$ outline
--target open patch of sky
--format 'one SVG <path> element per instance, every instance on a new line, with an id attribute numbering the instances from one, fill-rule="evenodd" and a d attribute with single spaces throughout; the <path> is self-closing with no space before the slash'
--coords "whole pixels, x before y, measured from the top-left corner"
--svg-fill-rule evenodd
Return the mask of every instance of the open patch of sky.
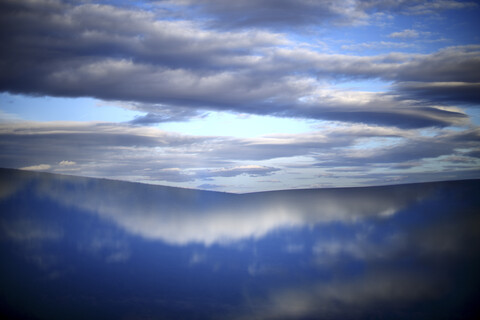
<path id="1" fill-rule="evenodd" d="M 232 136 L 243 138 L 249 138 L 273 134 L 292 134 L 309 132 L 313 130 L 311 126 L 312 122 L 307 120 L 290 118 L 283 118 L 268 116 L 254 115 L 212 111 L 205 117 L 201 117 L 182 122 L 168 122 L 159 124 L 158 127 L 163 130 L 185 134 L 205 136 Z"/>
<path id="2" fill-rule="evenodd" d="M 368 80 L 361 80 L 341 81 L 335 82 L 335 88 L 342 89 L 350 91 L 357 91 L 378 92 L 387 92 L 390 85 L 392 83 L 381 80 L 375 79 L 370 79 Z"/>
<path id="3" fill-rule="evenodd" d="M 48 96 L 34 96 L 18 95 L 6 93 L 0 93 L 0 110 L 7 114 L 15 116 L 20 119 L 30 121 L 89 121 L 112 122 L 123 122 L 131 120 L 134 116 L 139 114 L 139 112 L 113 106 L 98 99 L 81 97 L 77 98 L 63 98 Z"/>

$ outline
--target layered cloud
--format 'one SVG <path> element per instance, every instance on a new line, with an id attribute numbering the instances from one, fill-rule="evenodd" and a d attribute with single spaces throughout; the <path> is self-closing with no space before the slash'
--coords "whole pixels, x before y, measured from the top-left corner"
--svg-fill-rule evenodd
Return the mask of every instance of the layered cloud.
<path id="1" fill-rule="evenodd" d="M 27 123 L 9 118 L 0 127 L 2 152 L 0 166 L 161 183 L 167 182 L 190 187 L 203 186 L 228 188 L 227 178 L 244 183 L 263 181 L 281 181 L 277 188 L 312 186 L 312 176 L 331 184 L 347 176 L 347 171 L 334 171 L 330 166 L 340 166 L 340 170 L 351 169 L 348 185 L 356 178 L 371 183 L 416 179 L 421 180 L 478 175 L 478 138 L 476 114 L 480 99 L 480 46 L 470 41 L 451 41 L 449 47 L 435 46 L 420 50 L 417 41 L 428 39 L 434 41 L 437 34 L 427 25 L 394 25 L 391 15 L 410 17 L 478 7 L 475 3 L 462 1 L 282 1 L 278 2 L 264 1 L 161 1 L 118 4 L 110 1 L 7 1 L 0 2 L 0 36 L 4 49 L 0 53 L 0 91 L 21 96 L 92 97 L 138 113 L 122 123 L 71 122 Z M 226 137 L 221 133 L 194 136 L 185 129 L 185 134 L 176 134 L 152 128 L 156 125 L 203 120 L 214 113 L 227 113 L 279 117 L 312 123 L 312 131 L 299 134 L 277 134 L 252 138 Z M 352 26 L 374 27 L 382 24 L 382 36 L 359 41 L 329 38 L 327 29 L 334 30 L 329 36 L 352 32 Z M 386 53 L 378 48 L 404 51 Z M 302 185 L 299 180 L 309 178 L 311 183 Z M 345 50 L 357 50 L 361 53 L 346 54 Z"/>
<path id="2" fill-rule="evenodd" d="M 159 12 L 123 7 L 83 3 L 6 1 L 2 3 L 1 40 L 5 47 L 0 56 L 3 71 L 0 77 L 0 90 L 16 93 L 76 97 L 85 96 L 136 104 L 135 108 L 149 113 L 131 121 L 135 124 L 147 124 L 186 119 L 198 115 L 198 109 L 205 109 L 302 118 L 323 119 L 386 125 L 409 128 L 466 124 L 468 116 L 462 111 L 454 108 L 448 103 L 478 103 L 476 92 L 479 81 L 480 67 L 478 46 L 452 47 L 428 54 L 395 54 L 364 56 L 328 54 L 300 47 L 285 34 L 255 29 L 225 30 L 208 29 L 199 21 L 174 19 Z M 348 79 L 381 79 L 393 83 L 391 90 L 384 92 L 364 92 L 343 90 L 330 86 L 329 82 Z M 318 17 L 310 6 L 329 16 L 350 11 L 341 4 L 305 2 L 294 6 L 299 11 L 311 12 L 311 17 Z M 198 5 L 211 13 L 227 14 L 226 5 L 216 1 L 205 1 Z M 270 8 L 270 2 L 258 2 L 243 1 L 235 4 L 240 11 L 228 10 L 241 17 L 241 11 L 263 6 Z M 287 12 L 294 4 L 286 1 L 269 12 Z M 455 89 L 446 94 L 438 94 L 444 87 L 450 87 L 455 82 Z M 352 8 L 376 6 L 368 3 L 353 3 Z M 296 10 L 291 16 L 302 17 Z M 432 7 L 444 5 L 433 1 Z M 226 17 L 234 23 L 235 19 Z"/>
<path id="3" fill-rule="evenodd" d="M 479 130 L 475 129 L 460 131 L 440 131 L 426 135 L 421 131 L 362 125 L 342 126 L 299 134 L 278 134 L 252 138 L 239 138 L 219 136 L 193 136 L 170 133 L 151 127 L 140 127 L 126 124 L 63 122 L 40 123 L 30 122 L 2 125 L 0 132 L 0 145 L 3 151 L 0 160 L 0 167 L 21 168 L 27 170 L 44 170 L 99 177 L 112 177 L 131 181 L 170 182 L 204 182 L 222 178 L 245 177 L 252 181 L 267 176 L 298 178 L 302 177 L 312 179 L 328 170 L 331 174 L 322 177 L 340 177 L 381 179 L 388 171 L 394 170 L 395 174 L 413 178 L 419 173 L 411 170 L 417 168 L 427 170 L 432 178 L 443 178 L 449 174 L 460 174 L 460 171 L 470 170 L 472 178 L 477 176 Z M 429 180 L 426 173 L 411 181 L 422 181 Z M 352 167 L 349 172 L 340 172 L 336 168 Z M 438 162 L 434 168 L 429 165 L 430 159 Z"/>
<path id="4" fill-rule="evenodd" d="M 471 1 L 439 0 L 424 1 L 414 0 L 390 1 L 364 0 L 342 1 L 333 1 L 284 0 L 280 1 L 258 0 L 241 0 L 231 3 L 215 0 L 202 0 L 198 1 L 182 0 L 174 3 L 189 11 L 191 17 L 197 17 L 200 12 L 204 20 L 215 28 L 228 29 L 246 29 L 254 27 L 281 30 L 297 27 L 335 25 L 339 26 L 346 25 L 362 25 L 370 23 L 375 17 L 375 13 L 382 12 L 420 15 L 433 14 L 444 10 L 461 9 L 475 7 L 476 3 Z M 159 1 L 160 4 L 173 3 L 168 1 L 163 2 Z"/>

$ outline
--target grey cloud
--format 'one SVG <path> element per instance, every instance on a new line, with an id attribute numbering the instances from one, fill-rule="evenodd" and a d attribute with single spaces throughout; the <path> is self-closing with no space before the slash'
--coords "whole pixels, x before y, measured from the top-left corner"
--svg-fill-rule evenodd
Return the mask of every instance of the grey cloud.
<path id="1" fill-rule="evenodd" d="M 409 15 L 418 15 L 433 14 L 445 10 L 452 10 L 470 8 L 478 6 L 477 2 L 469 1 L 443 0 L 430 0 L 426 1 L 418 0 L 361 0 L 357 3 L 365 10 L 380 10 L 388 12 L 397 12 Z"/>
<path id="2" fill-rule="evenodd" d="M 417 108 L 400 108 L 394 109 L 386 108 L 377 110 L 359 110 L 356 108 L 345 108 L 341 111 L 325 110 L 319 112 L 318 118 L 322 119 L 337 120 L 349 122 L 360 122 L 368 124 L 379 124 L 404 128 L 443 127 L 451 125 L 463 125 L 467 123 L 468 116 L 464 113 L 460 111 L 455 111 L 443 110 L 431 107 L 419 107 Z"/>
<path id="3" fill-rule="evenodd" d="M 350 55 L 318 53 L 305 49 L 278 49 L 269 59 L 282 70 L 289 70 L 295 67 L 302 71 L 312 73 L 322 77 L 353 78 L 379 78 L 391 81 L 451 82 L 478 82 L 479 78 L 480 63 L 478 59 L 480 46 L 476 45 L 465 45 L 445 48 L 429 54 L 416 54 L 394 53 L 372 56 L 354 56 Z"/>
<path id="4" fill-rule="evenodd" d="M 469 45 L 471 46 L 453 47 L 443 49 L 435 53 L 427 55 L 421 55 L 409 61 L 403 66 L 399 67 L 397 73 L 391 78 L 399 81 L 414 81 L 437 82 L 466 82 L 471 83 L 479 82 L 480 61 L 479 56 L 480 46 L 476 45 Z"/>
<path id="5" fill-rule="evenodd" d="M 299 134 L 281 134 L 264 136 L 259 138 L 245 139 L 231 139 L 212 151 L 213 155 L 221 158 L 225 158 L 245 160 L 264 160 L 276 158 L 299 156 L 303 155 L 310 156 L 315 155 L 337 149 L 347 148 L 353 145 L 357 139 L 376 137 L 401 137 L 408 136 L 408 131 L 404 131 L 394 128 L 385 128 L 363 125 L 356 126 L 352 125 L 351 127 L 331 129 L 326 129 L 314 132 Z"/>
<path id="6" fill-rule="evenodd" d="M 363 0 L 345 1 L 329 1 L 287 0 L 274 1 L 268 0 L 241 0 L 233 2 L 228 2 L 216 0 L 202 0 L 198 1 L 186 0 L 178 3 L 187 11 L 190 18 L 196 19 L 200 13 L 208 25 L 217 29 L 260 28 L 266 28 L 276 30 L 282 30 L 296 28 L 302 31 L 312 25 L 334 25 L 338 26 L 367 24 L 371 21 L 375 13 L 382 12 L 387 13 L 396 12 L 406 14 L 430 14 L 445 10 L 470 8 L 476 6 L 475 2 L 437 0 L 429 1 L 410 0 L 392 1 Z M 207 20 L 203 17 L 207 15 Z"/>
<path id="7" fill-rule="evenodd" d="M 212 169 L 197 169 L 183 170 L 179 168 L 168 168 L 151 171 L 149 173 L 149 179 L 154 180 L 160 180 L 172 182 L 183 182 L 199 180 L 208 181 L 215 177 L 235 177 L 241 175 L 247 175 L 251 177 L 267 176 L 281 169 L 277 168 L 255 165 L 248 165 L 246 166 L 241 166 Z M 191 166 L 195 160 L 193 158 Z M 206 185 L 210 187 L 214 185 Z M 202 188 L 209 189 L 209 188 L 202 187 Z"/>
<path id="8" fill-rule="evenodd" d="M 155 182 L 166 181 L 178 183 L 192 182 L 196 180 L 210 181 L 218 177 L 233 177 L 243 175 L 250 177 L 268 176 L 274 174 L 285 174 L 288 165 L 265 165 L 257 161 L 303 156 L 310 158 L 317 168 L 329 166 L 356 166 L 359 173 L 365 174 L 372 165 L 386 169 L 408 170 L 408 166 L 398 166 L 404 163 L 410 164 L 443 156 L 466 155 L 478 149 L 479 133 L 477 129 L 458 131 L 445 131 L 434 136 L 422 136 L 418 131 L 362 125 L 353 125 L 300 134 L 281 134 L 245 139 L 218 136 L 198 137 L 168 133 L 155 128 L 106 123 L 19 123 L 0 126 L 0 146 L 2 150 L 0 161 L 1 167 L 36 169 L 98 177 L 107 177 L 126 180 Z M 387 139 L 387 145 L 358 149 L 357 145 L 370 142 L 376 143 L 375 139 Z M 462 168 L 451 168 L 450 174 L 457 169 L 465 170 L 474 168 L 476 164 L 472 154 L 469 162 L 461 162 Z M 444 176 L 448 173 L 430 172 L 431 177 Z M 374 178 L 381 179 L 389 175 L 385 172 Z M 69 166 L 64 165 L 64 159 L 69 159 Z M 448 165 L 447 159 L 441 164 Z"/>
<path id="9" fill-rule="evenodd" d="M 420 166 L 421 164 L 420 162 L 416 162 L 409 161 L 405 162 L 402 162 L 395 164 L 390 167 L 393 169 L 408 169 Z"/>
<path id="10" fill-rule="evenodd" d="M 217 157 L 224 158 L 244 160 L 263 160 L 286 157 L 302 156 L 309 156 L 322 158 L 330 156 L 335 149 L 334 157 L 338 162 L 340 157 L 342 160 L 345 153 L 346 159 L 351 152 L 350 147 L 354 146 L 358 140 L 378 137 L 391 138 L 398 138 L 413 139 L 417 134 L 399 129 L 378 127 L 362 125 L 358 126 L 352 125 L 351 127 L 331 129 L 327 129 L 320 131 L 301 134 L 285 134 L 265 136 L 260 138 L 250 139 L 232 139 L 212 150 L 212 155 Z"/>
<path id="11" fill-rule="evenodd" d="M 431 140 L 433 141 L 408 141 L 405 143 L 398 146 L 383 148 L 377 152 L 376 151 L 371 159 L 368 155 L 368 151 L 366 151 L 365 159 L 370 163 L 395 162 L 399 162 L 417 160 L 427 158 L 432 158 L 451 153 L 455 147 L 455 145 L 446 143 L 439 141 Z M 357 160 L 361 161 L 363 157 L 360 154 Z M 354 162 L 358 162 L 354 160 Z"/>
<path id="12" fill-rule="evenodd" d="M 480 158 L 480 149 L 475 149 L 477 150 L 470 151 L 464 154 L 467 156 L 476 158 Z"/>
<path id="13" fill-rule="evenodd" d="M 213 190 L 218 189 L 223 187 L 220 185 L 212 184 L 208 184 L 208 183 L 206 184 L 202 184 L 197 186 L 197 188 L 205 190 Z"/>
<path id="14" fill-rule="evenodd" d="M 0 129 L 1 141 L 4 151 L 11 150 L 17 150 L 17 146 L 23 145 L 27 151 L 40 150 L 50 145 L 51 150 L 68 150 L 74 148 L 94 148 L 99 146 L 120 147 L 132 147 L 136 146 L 155 147 L 163 147 L 185 145 L 189 145 L 196 142 L 200 142 L 205 138 L 199 137 L 190 137 L 172 133 L 168 133 L 160 130 L 152 130 L 137 128 L 131 126 L 106 123 L 71 123 L 67 122 L 33 123 L 25 122 L 8 125 L 3 125 Z"/>
<path id="15" fill-rule="evenodd" d="M 333 156 L 316 156 L 321 161 L 317 165 L 322 167 L 331 165 L 342 166 L 348 166 L 389 163 L 395 166 L 399 163 L 406 162 L 410 162 L 424 159 L 433 158 L 455 154 L 457 149 L 468 148 L 476 148 L 478 145 L 479 134 L 479 129 L 472 129 L 461 132 L 448 132 L 431 137 L 412 137 L 394 145 L 381 147 L 372 149 L 365 149 L 354 152 L 350 150 L 340 151 Z"/>
<path id="16" fill-rule="evenodd" d="M 0 129 L 0 143 L 2 150 L 0 166 L 5 167 L 24 167 L 41 164 L 48 164 L 52 170 L 59 169 L 64 171 L 65 167 L 58 163 L 66 158 L 71 159 L 77 164 L 66 169 L 79 168 L 84 174 L 103 175 L 113 174 L 115 176 L 120 173 L 122 167 L 130 167 L 123 173 L 128 175 L 133 171 L 139 170 L 145 173 L 144 169 L 152 166 L 156 169 L 170 167 L 174 164 L 178 166 L 182 164 L 184 160 L 177 154 L 168 155 L 168 150 L 184 146 L 195 149 L 195 145 L 204 143 L 209 138 L 184 136 L 177 134 L 167 133 L 157 129 L 133 127 L 133 126 L 103 123 L 18 123 L 9 125 L 3 125 Z M 156 148 L 166 152 L 151 153 Z M 188 151 L 183 154 L 188 159 Z M 91 167 L 95 172 L 90 171 Z"/>
<path id="17" fill-rule="evenodd" d="M 244 174 L 253 177 L 266 176 L 280 170 L 278 168 L 256 165 L 233 165 L 228 161 L 237 160 L 234 154 L 225 156 L 225 160 L 218 160 L 219 151 L 225 143 L 242 144 L 241 140 L 218 137 L 198 137 L 169 133 L 153 128 L 138 127 L 122 124 L 96 123 L 19 123 L 0 126 L 0 146 L 3 151 L 0 157 L 0 166 L 22 168 L 29 170 L 47 170 L 61 172 L 74 172 L 89 176 L 106 177 L 122 177 L 128 180 L 139 178 L 154 181 L 186 182 L 201 179 L 205 180 L 214 177 L 232 177 Z M 64 158 L 73 159 L 69 166 L 65 166 Z M 199 169 L 206 166 L 213 169 Z"/>
<path id="18" fill-rule="evenodd" d="M 435 1 L 428 1 L 422 2 L 409 8 L 404 12 L 414 14 L 431 14 L 443 10 L 462 9 L 475 7 L 479 5 L 476 2 L 470 1 L 439 0 Z"/>
<path id="19" fill-rule="evenodd" d="M 244 166 L 240 166 L 228 168 L 224 168 L 208 170 L 198 171 L 197 172 L 198 177 L 206 176 L 207 177 L 232 177 L 244 174 L 255 177 L 262 176 L 266 176 L 272 174 L 272 173 L 280 170 L 281 169 L 271 167 L 255 165 L 246 165 Z"/>
<path id="20" fill-rule="evenodd" d="M 16 93 L 77 97 L 88 96 L 102 99 L 137 103 L 136 109 L 151 113 L 131 121 L 137 124 L 182 120 L 196 115 L 196 109 L 232 111 L 247 113 L 371 123 L 409 128 L 413 127 L 457 125 L 465 123 L 466 115 L 460 112 L 445 112 L 429 104 L 418 110 L 418 103 L 409 97 L 402 98 L 402 90 L 390 92 L 394 99 L 377 94 L 366 103 L 340 101 L 330 95 L 345 95 L 343 92 L 324 94 L 316 93 L 321 86 L 317 79 L 380 78 L 389 81 L 436 81 L 479 82 L 478 46 L 452 48 L 427 55 L 393 54 L 369 57 L 321 54 L 303 49 L 279 49 L 272 46 L 289 43 L 282 35 L 260 31 L 224 32 L 207 30 L 194 23 L 182 21 L 170 21 L 146 11 L 102 5 L 38 2 L 6 1 L 3 5 L 0 29 L 9 31 L 0 34 L 6 49 L 1 51 L 2 71 L 0 78 L 0 90 Z"/>
<path id="21" fill-rule="evenodd" d="M 480 83 L 476 82 L 399 82 L 394 85 L 395 92 L 400 93 L 403 98 L 407 97 L 418 100 L 442 104 L 458 103 L 475 106 L 478 106 L 480 99 Z"/>
<path id="22" fill-rule="evenodd" d="M 366 185 L 384 185 L 399 184 L 435 181 L 460 180 L 480 179 L 480 169 L 478 169 L 478 164 L 466 169 L 458 166 L 454 166 L 450 168 L 441 170 L 426 170 L 422 172 L 401 172 L 379 173 L 366 173 L 365 170 L 357 169 L 359 170 L 351 170 L 349 177 L 356 179 L 361 179 Z"/>
<path id="23" fill-rule="evenodd" d="M 358 56 L 320 54 L 302 50 L 279 50 L 275 58 L 279 63 L 283 62 L 293 66 L 297 58 L 301 59 L 310 64 L 310 70 L 322 76 L 332 76 L 352 78 L 380 78 L 386 80 L 398 82 L 412 81 L 423 82 L 463 82 L 474 83 L 479 81 L 480 62 L 478 58 L 480 49 L 479 45 L 468 45 L 445 48 L 430 54 L 415 54 L 393 53 L 383 55 L 362 57 Z"/>
<path id="24" fill-rule="evenodd" d="M 358 9 L 355 2 L 308 1 L 304 0 L 299 1 L 289 0 L 274 1 L 266 0 L 255 1 L 251 0 L 242 0 L 233 2 L 229 2 L 213 0 L 203 0 L 199 1 L 183 1 L 183 3 L 194 5 L 194 12 L 199 11 L 210 16 L 209 24 L 214 27 L 224 29 L 261 27 L 262 28 L 270 28 L 282 30 L 289 28 L 301 27 L 311 25 L 323 25 L 327 23 L 331 23 L 339 25 L 344 24 L 360 24 L 365 22 L 368 17 L 366 13 Z"/>
<path id="25" fill-rule="evenodd" d="M 175 68 L 182 67 L 199 67 L 219 62 L 222 55 L 229 53 L 240 59 L 253 48 L 259 49 L 273 45 L 287 43 L 283 36 L 264 32 L 216 32 L 203 29 L 193 23 L 182 21 L 171 21 L 157 17 L 153 13 L 136 9 L 128 9 L 105 5 L 83 4 L 72 5 L 55 1 L 37 1 L 33 7 L 29 5 L 25 6 L 26 1 L 4 1 L 2 7 L 1 23 L 6 31 L 1 34 L 3 40 L 9 44 L 2 57 L 16 55 L 16 61 L 25 62 L 34 59 L 60 68 L 67 63 L 73 66 L 77 63 L 85 63 L 103 57 L 110 57 L 114 59 L 130 59 L 137 62 L 165 65 Z M 45 10 L 44 5 L 58 2 L 59 6 L 54 9 Z M 5 69 L 15 71 L 15 67 L 23 67 L 19 64 Z M 28 66 L 34 66 L 31 62 Z M 73 37 L 76 41 L 72 42 Z"/>
<path id="26" fill-rule="evenodd" d="M 160 123 L 165 122 L 171 122 L 186 121 L 190 120 L 198 115 L 198 111 L 181 109 L 177 113 L 176 110 L 171 110 L 174 112 L 154 113 L 150 113 L 150 112 L 145 115 L 141 116 L 136 116 L 133 120 L 129 121 L 130 124 L 137 125 L 151 125 Z"/>
<path id="27" fill-rule="evenodd" d="M 146 174 L 148 175 L 147 179 L 153 181 L 158 180 L 172 182 L 186 182 L 195 181 L 197 178 L 195 174 L 189 171 L 183 170 L 179 168 L 165 168 L 161 169 L 157 169 L 151 170 Z"/>

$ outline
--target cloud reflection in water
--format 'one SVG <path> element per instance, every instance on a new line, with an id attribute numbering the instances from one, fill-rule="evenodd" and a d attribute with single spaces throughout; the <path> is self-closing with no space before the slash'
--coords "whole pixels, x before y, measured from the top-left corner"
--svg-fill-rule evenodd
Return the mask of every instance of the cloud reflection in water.
<path id="1" fill-rule="evenodd" d="M 302 319 L 424 318 L 473 317 L 477 312 L 475 297 L 479 296 L 480 218 L 480 184 L 477 180 L 382 187 L 278 191 L 240 195 L 9 170 L 0 170 L 1 249 L 2 262 L 0 301 L 5 314 L 18 317 L 51 318 L 140 318 Z M 49 309 L 51 304 L 61 305 L 63 310 Z"/>
<path id="2" fill-rule="evenodd" d="M 227 243 L 248 238 L 259 238 L 277 229 L 310 226 L 321 223 L 340 222 L 350 223 L 367 218 L 380 218 L 389 216 L 410 204 L 419 201 L 430 193 L 430 188 L 425 186 L 361 188 L 295 190 L 236 195 L 217 192 L 192 190 L 76 177 L 40 175 L 38 179 L 32 180 L 34 192 L 39 196 L 48 198 L 66 206 L 73 206 L 98 215 L 115 223 L 131 233 L 150 239 L 158 239 L 173 244 L 201 243 L 207 245 L 218 243 Z M 24 179 L 28 180 L 33 177 L 25 173 Z"/>

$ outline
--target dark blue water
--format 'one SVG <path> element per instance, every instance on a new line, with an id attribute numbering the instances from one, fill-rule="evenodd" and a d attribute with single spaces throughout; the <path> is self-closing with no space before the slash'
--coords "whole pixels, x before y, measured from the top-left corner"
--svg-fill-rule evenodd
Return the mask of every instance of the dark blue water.
<path id="1" fill-rule="evenodd" d="M 24 319 L 393 319 L 471 319 L 478 315 L 480 291 L 480 180 L 381 187 L 280 191 L 237 195 L 157 186 L 0 169 L 0 307 L 3 318 Z"/>

